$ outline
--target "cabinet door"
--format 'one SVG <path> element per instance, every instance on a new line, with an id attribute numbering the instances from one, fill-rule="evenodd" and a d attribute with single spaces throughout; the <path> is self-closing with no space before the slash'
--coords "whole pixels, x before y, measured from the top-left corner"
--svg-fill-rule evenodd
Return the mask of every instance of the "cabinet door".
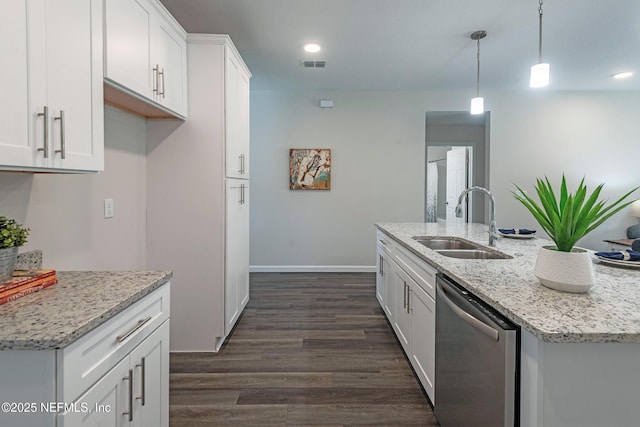
<path id="1" fill-rule="evenodd" d="M 435 403 L 434 384 L 435 364 L 435 301 L 419 286 L 416 283 L 412 288 L 410 303 L 410 310 L 412 318 L 412 345 L 413 351 L 410 357 L 412 365 L 428 395 L 432 403 Z"/>
<path id="2" fill-rule="evenodd" d="M 154 76 L 157 80 L 153 85 L 158 88 L 153 94 L 154 100 L 179 114 L 186 116 L 187 111 L 186 100 L 186 41 L 178 34 L 158 15 L 152 29 L 152 42 L 151 63 L 153 68 L 157 68 Z"/>
<path id="3" fill-rule="evenodd" d="M 408 307 L 410 302 L 411 283 L 412 279 L 401 269 L 397 268 L 394 275 L 394 291 L 395 302 L 394 319 L 393 323 L 396 334 L 402 345 L 406 354 L 411 354 L 411 319 Z"/>
<path id="4" fill-rule="evenodd" d="M 240 206 L 241 211 L 239 216 L 238 253 L 238 299 L 241 312 L 249 301 L 249 273 L 250 251 L 249 243 L 250 239 L 249 232 L 250 228 L 249 205 L 249 182 L 244 180 L 241 184 L 241 196 L 242 202 Z"/>
<path id="5" fill-rule="evenodd" d="M 148 98 L 152 98 L 152 69 L 150 59 L 150 41 L 152 14 L 151 6 L 144 0 L 105 0 L 105 78 Z"/>
<path id="6" fill-rule="evenodd" d="M 102 0 L 47 0 L 47 102 L 49 109 L 50 167 L 65 169 L 96 170 L 103 170 L 103 115 L 102 70 L 103 66 L 102 43 Z"/>
<path id="7" fill-rule="evenodd" d="M 238 77 L 238 105 L 237 103 L 238 113 L 237 123 L 238 127 L 237 134 L 238 143 L 242 157 L 242 163 L 241 176 L 248 179 L 250 176 L 250 76 L 241 68 Z"/>
<path id="8" fill-rule="evenodd" d="M 139 427 L 150 426 L 168 427 L 169 405 L 168 399 L 169 389 L 169 321 L 167 320 L 133 351 L 130 356 L 130 367 L 134 372 L 134 420 Z"/>
<path id="9" fill-rule="evenodd" d="M 385 286 L 384 270 L 384 265 L 382 248 L 377 244 L 377 256 L 376 267 L 377 271 L 376 278 L 376 297 L 379 302 L 381 307 L 384 309 Z"/>
<path id="10" fill-rule="evenodd" d="M 64 413 L 58 415 L 58 425 L 64 427 L 117 427 L 130 425 L 129 420 L 129 412 L 133 409 L 131 405 L 129 384 L 134 374 L 129 369 L 129 359 L 127 356 L 74 402 L 75 408 Z"/>
<path id="11" fill-rule="evenodd" d="M 18 166 L 30 166 L 32 162 L 32 148 L 30 142 L 30 123 L 36 116 L 31 114 L 28 101 L 29 83 L 29 49 L 27 5 L 27 0 L 4 2 L 0 18 L 0 57 L 5 59 L 0 70 L 0 97 L 0 161 L 1 165 Z M 39 132 L 40 144 L 43 145 L 43 135 Z"/>
<path id="12" fill-rule="evenodd" d="M 239 296 L 241 246 L 242 224 L 242 186 L 246 181 L 234 179 L 227 179 L 226 190 L 226 229 L 225 292 L 225 336 L 230 333 L 240 313 Z"/>
<path id="13" fill-rule="evenodd" d="M 395 309 L 395 290 L 394 286 L 395 274 L 395 267 L 393 262 L 391 262 L 388 256 L 383 256 L 383 260 L 384 282 L 384 305 L 383 307 L 390 322 L 393 326 L 394 313 Z"/>
<path id="14" fill-rule="evenodd" d="M 240 128 L 238 84 L 240 69 L 240 64 L 228 47 L 225 47 L 225 130 L 226 152 L 226 176 L 232 178 L 242 178 L 242 164 L 244 160 L 238 133 Z"/>

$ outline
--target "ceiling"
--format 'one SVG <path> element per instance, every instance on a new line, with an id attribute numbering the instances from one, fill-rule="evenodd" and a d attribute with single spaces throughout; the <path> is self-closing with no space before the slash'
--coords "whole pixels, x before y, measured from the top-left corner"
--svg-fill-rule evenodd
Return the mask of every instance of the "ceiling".
<path id="1" fill-rule="evenodd" d="M 475 30 L 486 30 L 488 34 L 481 42 L 481 89 L 511 90 L 528 89 L 529 68 L 538 61 L 538 0 L 160 0 L 189 33 L 229 34 L 253 74 L 252 89 L 333 90 L 476 90 L 476 42 L 469 38 Z M 640 90 L 640 0 L 545 0 L 543 8 L 543 60 L 551 65 L 550 90 Z M 309 69 L 301 67 L 301 60 L 325 60 L 325 69 Z M 318 54 L 305 53 L 301 47 L 308 42 L 319 42 L 323 48 Z M 637 72 L 630 80 L 615 80 L 610 77 L 613 73 L 627 70 Z"/>

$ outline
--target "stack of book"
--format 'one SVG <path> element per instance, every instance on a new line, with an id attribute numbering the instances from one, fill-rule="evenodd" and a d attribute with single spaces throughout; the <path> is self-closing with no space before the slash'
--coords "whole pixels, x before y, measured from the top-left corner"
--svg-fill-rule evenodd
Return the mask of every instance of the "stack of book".
<path id="1" fill-rule="evenodd" d="M 8 302 L 58 283 L 55 270 L 15 270 L 13 274 L 13 278 L 6 282 L 0 283 L 0 305 Z"/>

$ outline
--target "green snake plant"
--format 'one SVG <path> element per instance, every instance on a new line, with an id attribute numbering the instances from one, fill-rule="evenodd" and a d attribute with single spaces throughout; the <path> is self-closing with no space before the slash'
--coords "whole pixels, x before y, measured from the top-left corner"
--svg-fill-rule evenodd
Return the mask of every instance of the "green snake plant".
<path id="1" fill-rule="evenodd" d="M 540 200 L 540 204 L 527 195 L 519 186 L 515 185 L 517 191 L 512 192 L 515 198 L 523 204 L 531 213 L 539 224 L 555 243 L 557 251 L 571 252 L 575 244 L 583 237 L 595 229 L 612 216 L 635 201 L 624 201 L 640 187 L 636 187 L 621 197 L 613 203 L 606 205 L 604 201 L 597 201 L 604 184 L 599 184 L 589 196 L 583 178 L 574 194 L 568 192 L 565 177 L 563 173 L 559 201 L 548 178 L 544 180 L 537 178 L 536 191 Z"/>

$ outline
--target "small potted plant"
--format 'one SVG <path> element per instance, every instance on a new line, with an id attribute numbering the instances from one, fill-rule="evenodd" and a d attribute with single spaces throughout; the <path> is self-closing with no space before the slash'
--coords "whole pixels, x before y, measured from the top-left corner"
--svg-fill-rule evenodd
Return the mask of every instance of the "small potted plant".
<path id="1" fill-rule="evenodd" d="M 589 196 L 583 178 L 575 192 L 569 194 L 564 173 L 558 199 L 548 178 L 544 180 L 538 178 L 535 188 L 540 201 L 540 205 L 526 194 L 519 186 L 515 186 L 517 190 L 513 192 L 515 198 L 523 204 L 553 241 L 555 246 L 541 246 L 536 262 L 534 273 L 543 285 L 553 289 L 568 292 L 587 292 L 594 283 L 592 264 L 589 254 L 586 250 L 573 247 L 580 239 L 595 229 L 612 216 L 635 201 L 625 201 L 628 197 L 640 187 L 636 187 L 609 205 L 598 199 L 604 184 L 599 184 Z"/>
<path id="2" fill-rule="evenodd" d="M 29 232 L 29 229 L 16 222 L 15 220 L 0 216 L 0 283 L 4 282 L 11 279 L 16 261 L 19 247 L 26 243 Z"/>

